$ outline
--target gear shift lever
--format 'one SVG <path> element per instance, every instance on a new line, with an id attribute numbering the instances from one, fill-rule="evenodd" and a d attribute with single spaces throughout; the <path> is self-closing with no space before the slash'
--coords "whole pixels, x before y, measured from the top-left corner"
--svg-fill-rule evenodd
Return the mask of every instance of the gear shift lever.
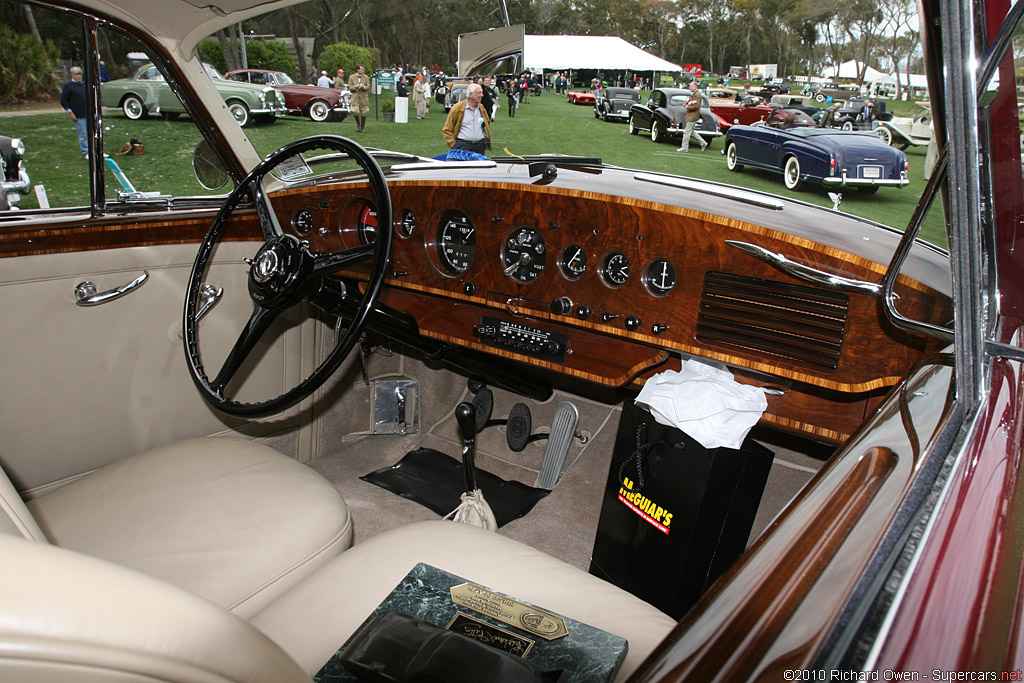
<path id="1" fill-rule="evenodd" d="M 463 444 L 462 457 L 464 469 L 465 485 L 467 491 L 477 490 L 475 464 L 476 409 L 471 403 L 463 402 L 456 407 L 455 414 Z"/>

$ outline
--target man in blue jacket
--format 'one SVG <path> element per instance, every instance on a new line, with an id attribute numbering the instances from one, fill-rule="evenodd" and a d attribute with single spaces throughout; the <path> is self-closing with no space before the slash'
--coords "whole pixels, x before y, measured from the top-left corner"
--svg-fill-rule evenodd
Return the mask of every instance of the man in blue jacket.
<path id="1" fill-rule="evenodd" d="M 60 97 L 60 104 L 69 115 L 76 129 L 81 151 L 84 157 L 88 157 L 89 145 L 87 105 L 86 91 L 83 82 L 83 73 L 81 67 L 73 66 L 70 70 L 71 79 L 64 84 Z"/>

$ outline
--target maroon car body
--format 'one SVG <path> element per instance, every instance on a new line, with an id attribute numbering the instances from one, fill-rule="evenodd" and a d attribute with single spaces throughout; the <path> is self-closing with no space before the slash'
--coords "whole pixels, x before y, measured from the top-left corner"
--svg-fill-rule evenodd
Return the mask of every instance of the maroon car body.
<path id="1" fill-rule="evenodd" d="M 771 113 L 774 107 L 764 104 L 752 104 L 740 102 L 709 98 L 710 109 L 719 119 L 719 125 L 723 132 L 733 125 L 750 125 L 766 119 Z"/>
<path id="2" fill-rule="evenodd" d="M 329 120 L 343 121 L 349 113 L 350 96 L 347 90 L 340 90 L 296 83 L 285 72 L 259 69 L 243 69 L 226 72 L 225 79 L 270 86 L 283 93 L 289 113 L 306 116 L 317 122 Z"/>

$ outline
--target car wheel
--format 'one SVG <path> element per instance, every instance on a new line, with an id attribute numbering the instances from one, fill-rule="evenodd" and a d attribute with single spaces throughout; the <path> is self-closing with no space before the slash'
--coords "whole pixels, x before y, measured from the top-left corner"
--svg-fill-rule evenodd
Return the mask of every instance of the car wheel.
<path id="1" fill-rule="evenodd" d="M 253 117 L 256 124 L 261 125 L 267 125 L 272 124 L 277 121 L 277 117 L 271 114 L 269 115 L 262 115 Z"/>
<path id="2" fill-rule="evenodd" d="M 607 109 L 606 109 L 602 111 L 602 113 L 601 117 L 604 122 L 608 122 L 608 113 Z"/>
<path id="3" fill-rule="evenodd" d="M 786 159 L 783 172 L 784 178 L 784 183 L 787 188 L 793 191 L 798 191 L 802 188 L 803 182 L 801 178 L 801 169 L 799 161 L 795 156 L 791 156 Z"/>
<path id="4" fill-rule="evenodd" d="M 131 94 L 126 96 L 122 102 L 122 110 L 125 116 L 132 120 L 138 120 L 148 117 L 148 111 L 140 98 L 135 95 Z"/>
<path id="5" fill-rule="evenodd" d="M 736 144 L 733 142 L 729 142 L 726 148 L 726 158 L 727 168 L 732 171 L 738 172 L 743 169 L 743 165 L 738 162 L 738 153 Z"/>
<path id="6" fill-rule="evenodd" d="M 233 101 L 227 104 L 229 111 L 239 125 L 242 127 L 246 126 L 249 122 L 249 109 L 243 102 Z"/>
<path id="7" fill-rule="evenodd" d="M 600 118 L 600 114 L 597 109 L 598 108 L 595 108 L 593 113 L 595 118 Z"/>
<path id="8" fill-rule="evenodd" d="M 659 143 L 663 141 L 665 136 L 663 125 L 660 121 L 655 120 L 652 124 L 651 131 L 651 138 L 652 142 Z"/>
<path id="9" fill-rule="evenodd" d="M 824 102 L 826 98 L 825 97 L 825 96 L 821 94 L 817 94 L 814 98 L 816 102 Z"/>
<path id="10" fill-rule="evenodd" d="M 854 130 L 854 123 L 849 120 L 842 122 L 841 129 L 844 131 L 850 131 Z"/>
<path id="11" fill-rule="evenodd" d="M 631 114 L 628 120 L 629 132 L 632 135 L 637 135 L 639 131 L 635 123 L 634 117 Z"/>
<path id="12" fill-rule="evenodd" d="M 329 105 L 326 101 L 317 99 L 310 102 L 307 108 L 307 115 L 313 122 L 322 122 L 327 120 L 331 113 L 331 109 Z"/>
<path id="13" fill-rule="evenodd" d="M 880 126 L 876 129 L 876 133 L 880 140 L 881 140 L 888 145 L 892 145 L 892 133 L 886 126 Z"/>

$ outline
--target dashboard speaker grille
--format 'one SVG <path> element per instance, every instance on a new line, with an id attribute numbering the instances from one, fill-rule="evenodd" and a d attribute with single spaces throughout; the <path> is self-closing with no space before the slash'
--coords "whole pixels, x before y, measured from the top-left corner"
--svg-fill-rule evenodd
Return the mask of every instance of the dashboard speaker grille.
<path id="1" fill-rule="evenodd" d="M 827 290 L 756 278 L 745 277 L 719 272 L 708 272 L 705 276 L 698 315 L 696 334 L 698 340 L 712 342 L 832 369 L 837 368 L 847 317 L 849 300 L 845 294 Z"/>

